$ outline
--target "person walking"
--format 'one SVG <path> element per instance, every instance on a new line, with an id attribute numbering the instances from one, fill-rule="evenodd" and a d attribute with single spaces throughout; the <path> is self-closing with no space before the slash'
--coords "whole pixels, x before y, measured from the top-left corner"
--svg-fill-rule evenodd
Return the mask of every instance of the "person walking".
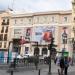
<path id="1" fill-rule="evenodd" d="M 64 63 L 65 65 L 64 70 L 64 74 L 67 75 L 67 71 L 69 66 L 69 62 L 68 57 L 65 57 Z"/>
<path id="2" fill-rule="evenodd" d="M 34 63 L 37 71 L 38 68 L 39 60 L 39 58 L 37 54 L 34 58 Z"/>
<path id="3" fill-rule="evenodd" d="M 58 69 L 58 71 L 59 75 L 63 75 L 64 71 L 64 66 L 65 68 L 64 62 L 64 58 L 62 57 L 61 56 L 59 64 L 61 71 L 60 69 L 60 73 Z"/>

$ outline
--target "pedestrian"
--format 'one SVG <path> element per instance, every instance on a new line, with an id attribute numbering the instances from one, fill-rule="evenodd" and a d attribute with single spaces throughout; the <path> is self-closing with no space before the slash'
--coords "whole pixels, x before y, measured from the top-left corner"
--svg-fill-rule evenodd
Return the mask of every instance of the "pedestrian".
<path id="1" fill-rule="evenodd" d="M 38 67 L 39 59 L 37 55 L 34 57 L 34 63 L 37 71 Z"/>
<path id="2" fill-rule="evenodd" d="M 16 67 L 16 58 L 14 58 L 13 65 L 14 70 Z"/>
<path id="3" fill-rule="evenodd" d="M 56 65 L 59 66 L 60 62 L 60 57 L 57 57 L 56 60 Z"/>
<path id="4" fill-rule="evenodd" d="M 54 62 L 56 65 L 57 59 L 57 57 L 54 58 Z"/>
<path id="5" fill-rule="evenodd" d="M 68 57 L 65 57 L 64 63 L 65 65 L 64 74 L 67 75 L 67 71 L 69 66 L 69 62 Z"/>
<path id="6" fill-rule="evenodd" d="M 59 64 L 60 68 L 60 75 L 63 75 L 64 71 L 64 66 L 65 68 L 64 61 L 64 57 L 61 57 L 60 60 Z M 59 73 L 59 70 L 58 71 Z"/>

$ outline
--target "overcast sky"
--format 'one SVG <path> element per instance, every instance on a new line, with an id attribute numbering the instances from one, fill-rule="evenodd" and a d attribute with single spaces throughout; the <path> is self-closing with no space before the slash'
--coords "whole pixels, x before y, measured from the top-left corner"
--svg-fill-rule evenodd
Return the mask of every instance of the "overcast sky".
<path id="1" fill-rule="evenodd" d="M 16 10 L 21 11 L 19 10 L 30 11 L 36 12 L 43 11 L 49 11 L 56 10 L 54 11 L 59 10 L 71 10 L 72 6 L 71 5 L 71 0 L 0 0 L 0 10 L 7 9 L 8 7 L 14 9 L 12 10 Z"/>

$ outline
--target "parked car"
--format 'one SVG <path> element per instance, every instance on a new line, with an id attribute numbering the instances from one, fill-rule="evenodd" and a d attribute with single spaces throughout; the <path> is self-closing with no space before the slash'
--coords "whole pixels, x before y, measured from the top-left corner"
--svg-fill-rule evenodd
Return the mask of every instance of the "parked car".
<path id="1" fill-rule="evenodd" d="M 23 59 L 23 56 L 19 55 L 15 58 L 22 59 Z"/>
<path id="2" fill-rule="evenodd" d="M 22 57 L 25 58 L 32 57 L 34 55 L 30 54 L 26 54 Z"/>

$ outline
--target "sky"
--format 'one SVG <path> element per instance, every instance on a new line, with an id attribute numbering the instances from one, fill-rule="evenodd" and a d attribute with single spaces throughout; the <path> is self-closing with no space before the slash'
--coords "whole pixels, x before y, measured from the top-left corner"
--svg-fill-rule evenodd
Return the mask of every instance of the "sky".
<path id="1" fill-rule="evenodd" d="M 56 11 L 61 10 L 71 10 L 72 6 L 71 4 L 71 0 L 0 0 L 0 10 L 4 10 L 10 8 L 14 10 L 15 11 L 30 11 L 34 12 L 47 11 L 54 11 L 58 10 Z"/>

